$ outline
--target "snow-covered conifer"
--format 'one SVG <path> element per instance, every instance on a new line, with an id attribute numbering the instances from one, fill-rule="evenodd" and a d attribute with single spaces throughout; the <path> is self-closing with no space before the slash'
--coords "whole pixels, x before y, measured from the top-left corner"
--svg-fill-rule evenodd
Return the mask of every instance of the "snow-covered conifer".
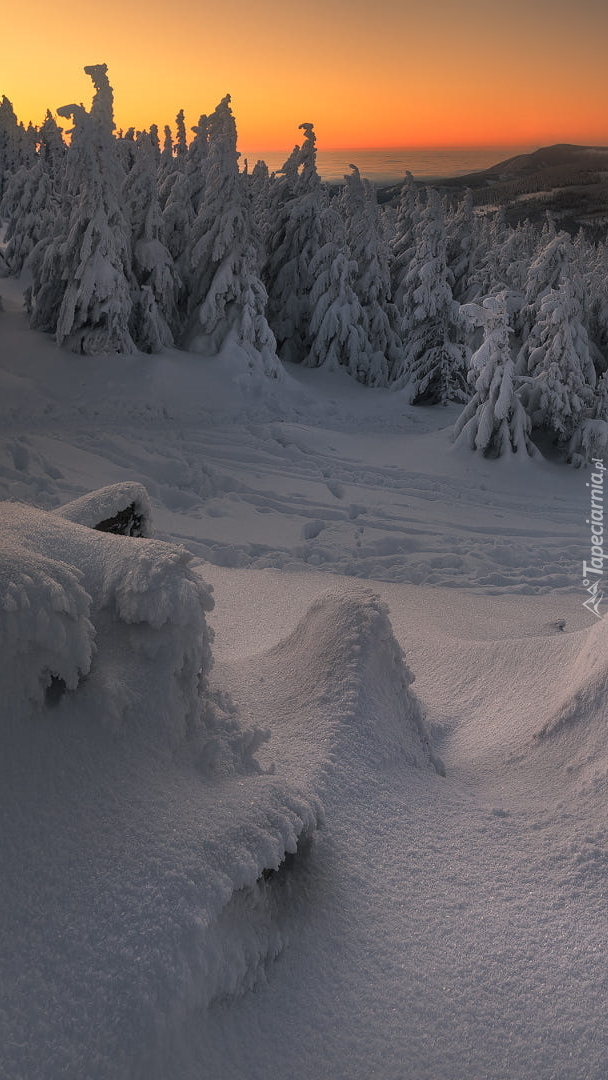
<path id="1" fill-rule="evenodd" d="M 51 179 L 55 190 L 59 193 L 64 177 L 67 149 L 63 138 L 62 129 L 58 125 L 50 111 L 48 109 L 38 135 L 39 156 L 43 163 L 46 172 Z"/>
<path id="2" fill-rule="evenodd" d="M 392 384 L 397 390 L 407 386 L 414 404 L 446 404 L 450 401 L 466 401 L 468 397 L 466 379 L 466 349 L 458 339 L 461 332 L 458 326 L 458 305 L 453 299 L 447 259 L 446 236 L 442 209 L 437 191 L 429 189 L 426 207 L 415 230 L 416 248 L 406 275 L 402 332 L 404 355 Z"/>
<path id="3" fill-rule="evenodd" d="M 403 314 L 409 289 L 406 280 L 410 265 L 416 249 L 416 229 L 423 211 L 423 207 L 420 195 L 412 175 L 408 170 L 402 189 L 395 224 L 394 234 L 391 240 L 391 294 L 398 311 Z"/>
<path id="4" fill-rule="evenodd" d="M 158 130 L 158 125 L 154 124 L 151 124 L 149 130 L 150 139 L 157 168 L 160 163 L 161 152 L 159 135 Z"/>
<path id="5" fill-rule="evenodd" d="M 68 105 L 58 110 L 59 115 L 73 118 L 74 125 L 67 164 L 65 192 L 65 215 L 60 216 L 54 235 L 33 260 L 34 279 L 31 294 L 32 326 L 55 332 L 58 343 L 66 343 L 72 350 L 87 353 L 133 351 L 134 345 L 128 328 L 131 314 L 131 283 L 129 228 L 121 208 L 119 190 L 123 176 L 113 137 L 113 97 L 105 64 L 86 67 L 96 89 L 90 113 L 79 105 Z"/>
<path id="6" fill-rule="evenodd" d="M 327 204 L 326 196 L 316 165 L 316 139 L 312 123 L 300 124 L 305 136 L 300 148 L 296 147 L 284 165 L 273 210 L 275 223 L 268 241 L 268 256 L 264 273 L 269 298 L 268 309 L 269 321 L 276 338 L 281 359 L 302 363 L 308 355 L 311 343 L 309 329 L 311 314 L 311 294 L 314 282 L 311 271 L 312 261 L 326 242 L 323 226 L 323 211 Z"/>
<path id="7" fill-rule="evenodd" d="M 591 402 L 585 410 L 576 427 L 569 444 L 569 459 L 575 466 L 579 467 L 595 459 L 607 460 L 608 456 L 608 371 L 605 371 L 599 380 Z"/>
<path id="8" fill-rule="evenodd" d="M 572 270 L 574 258 L 573 246 L 569 234 L 564 231 L 558 232 L 548 223 L 543 230 L 538 246 L 536 256 L 532 259 L 527 273 L 525 285 L 525 303 L 522 309 L 520 319 L 520 331 L 524 344 L 538 318 L 543 296 L 552 290 L 558 288 L 561 282 L 567 279 Z"/>
<path id="9" fill-rule="evenodd" d="M 503 210 L 485 215 L 479 219 L 476 231 L 476 243 L 472 256 L 466 291 L 462 297 L 468 301 L 479 302 L 489 295 L 495 295 L 502 291 L 507 284 L 501 252 L 509 231 L 505 224 Z"/>
<path id="10" fill-rule="evenodd" d="M 181 108 L 176 117 L 176 138 L 174 148 L 174 153 L 178 162 L 182 159 L 186 158 L 188 151 L 187 137 L 184 110 Z"/>
<path id="11" fill-rule="evenodd" d="M 181 283 L 172 258 L 164 242 L 163 224 L 157 192 L 157 155 L 153 140 L 148 133 L 140 133 L 136 142 L 133 166 L 122 184 L 122 198 L 131 227 L 132 268 L 135 280 L 133 291 L 133 307 L 130 326 L 133 339 L 142 351 L 157 352 L 173 344 L 174 338 L 179 332 L 178 302 Z"/>
<path id="12" fill-rule="evenodd" d="M 598 245 L 597 249 L 592 258 L 588 270 L 588 296 L 589 328 L 596 367 L 599 373 L 603 373 L 608 363 L 608 249 L 604 243 Z"/>
<path id="13" fill-rule="evenodd" d="M 175 163 L 172 132 L 170 126 L 165 125 L 162 148 L 160 155 L 158 174 L 159 196 L 160 203 L 163 210 L 171 188 L 171 184 L 165 186 L 168 179 L 175 172 Z"/>
<path id="14" fill-rule="evenodd" d="M 192 193 L 195 188 L 198 204 L 204 185 L 204 175 L 193 184 L 194 169 L 192 165 L 188 166 L 188 150 L 184 117 L 184 111 L 180 110 L 176 118 L 177 137 L 174 145 L 170 128 L 166 125 L 164 145 L 159 166 L 159 202 L 162 210 L 165 241 L 183 281 L 187 284 L 190 238 L 194 217 Z M 202 145 L 198 143 L 193 152 L 197 161 L 202 160 Z M 206 125 L 201 139 L 205 146 L 204 156 L 206 157 L 207 130 Z"/>
<path id="15" fill-rule="evenodd" d="M 511 353 L 509 319 L 505 292 L 485 298 L 481 304 L 467 304 L 460 310 L 464 319 L 484 326 L 484 341 L 471 359 L 469 381 L 474 383 L 475 393 L 457 420 L 454 429 L 454 447 L 466 447 L 490 458 L 514 455 L 519 461 L 538 454 L 530 438 L 530 421 L 517 393 L 515 369 Z"/>
<path id="16" fill-rule="evenodd" d="M 174 143 L 170 127 L 166 125 L 164 130 L 165 134 L 159 167 L 159 199 L 163 212 L 171 200 L 173 206 L 169 213 L 172 218 L 184 220 L 192 220 L 189 194 L 190 184 L 185 187 L 182 181 L 185 175 L 188 153 L 188 149 L 184 113 L 182 108 L 176 118 L 176 138 Z M 167 222 L 167 234 L 170 235 L 172 231 L 171 225 Z M 178 193 L 173 194 L 173 188 L 175 184 L 179 185 Z M 177 212 L 176 207 L 181 204 L 181 209 Z"/>
<path id="17" fill-rule="evenodd" d="M 373 348 L 367 335 L 365 314 L 353 287 L 358 265 L 350 258 L 343 222 L 334 208 L 325 210 L 324 231 L 329 239 L 315 254 L 310 267 L 314 282 L 311 294 L 310 351 L 304 362 L 307 366 L 322 366 L 327 370 L 336 370 L 340 365 L 361 382 L 369 382 L 369 370 L 373 357 Z"/>
<path id="18" fill-rule="evenodd" d="M 182 278 L 187 275 L 187 257 L 193 220 L 192 204 L 190 198 L 190 184 L 185 172 L 180 169 L 175 169 L 161 189 L 161 194 L 166 199 L 162 212 L 165 241 L 168 248 Z M 159 204 L 163 206 L 162 197 Z"/>
<path id="19" fill-rule="evenodd" d="M 447 260 L 453 282 L 452 289 L 454 298 L 460 301 L 467 293 L 469 278 L 473 265 L 477 234 L 477 220 L 474 210 L 472 191 L 468 188 L 455 211 L 446 217 L 446 244 Z"/>
<path id="20" fill-rule="evenodd" d="M 591 359 L 587 334 L 578 317 L 579 305 L 574 281 L 569 278 L 542 297 L 538 319 L 528 339 L 528 371 L 531 378 L 526 381 L 522 397 L 535 429 L 542 429 L 552 434 L 556 442 L 563 443 L 570 440 L 591 398 L 596 382 L 596 373 Z"/>
<path id="21" fill-rule="evenodd" d="M 218 353 L 228 340 L 236 341 L 245 351 L 253 365 L 260 363 L 267 374 L 278 375 L 280 370 L 276 354 L 276 343 L 265 316 L 267 295 L 259 274 L 261 255 L 245 188 L 245 181 L 239 172 L 236 127 L 228 94 L 209 118 L 209 161 L 204 195 L 192 232 L 190 279 L 190 316 L 185 339 L 186 345 L 196 351 Z"/>
<path id="22" fill-rule="evenodd" d="M 189 194 L 194 218 L 199 211 L 205 188 L 207 167 L 209 162 L 209 142 L 208 117 L 204 114 L 200 116 L 198 124 L 192 127 L 195 136 L 190 145 L 185 160 L 185 172 L 189 185 Z"/>
<path id="23" fill-rule="evenodd" d="M 271 208 L 271 181 L 267 164 L 262 160 L 258 160 L 254 166 L 248 178 L 248 188 L 254 221 L 259 233 L 263 251 L 267 251 L 267 242 L 272 227 Z"/>
<path id="24" fill-rule="evenodd" d="M 124 134 L 117 136 L 115 140 L 116 152 L 124 174 L 128 174 L 134 164 L 136 152 L 136 136 L 134 127 L 130 127 Z"/>
<path id="25" fill-rule="evenodd" d="M 346 175 L 342 199 L 346 228 L 346 239 L 351 255 L 357 267 L 353 287 L 363 311 L 364 321 L 363 327 L 373 353 L 366 364 L 365 383 L 376 386 L 388 386 L 393 371 L 401 360 L 401 343 L 395 328 L 398 321 L 398 313 L 391 301 L 391 286 L 389 249 L 378 207 L 375 189 L 367 180 L 363 180 L 356 165 L 350 165 L 351 173 Z"/>
<path id="26" fill-rule="evenodd" d="M 525 289 L 528 270 L 532 261 L 537 240 L 533 226 L 529 221 L 518 222 L 517 227 L 507 229 L 504 240 L 501 245 L 499 255 L 499 278 L 514 291 L 522 294 L 522 303 Z"/>
<path id="27" fill-rule="evenodd" d="M 48 111 L 46 118 L 38 133 L 39 151 L 32 165 L 21 165 L 11 177 L 0 205 L 0 215 L 8 218 L 5 233 L 6 248 L 4 254 L 7 265 L 13 274 L 19 274 L 27 258 L 39 242 L 52 234 L 59 206 L 60 193 L 65 161 L 65 149 L 59 128 Z"/>
<path id="28" fill-rule="evenodd" d="M 3 197 L 7 183 L 12 175 L 21 164 L 19 155 L 20 137 L 19 124 L 12 105 L 7 97 L 3 96 L 0 105 L 0 199 Z"/>
<path id="29" fill-rule="evenodd" d="M 12 274 L 20 275 L 26 259 L 37 243 L 46 236 L 52 227 L 55 207 L 55 194 L 51 180 L 39 158 L 32 167 L 21 166 L 12 176 L 6 188 L 4 199 L 0 205 L 0 211 L 10 205 L 11 213 L 3 215 L 8 219 L 4 237 L 6 244 L 4 255 L 6 263 Z"/>

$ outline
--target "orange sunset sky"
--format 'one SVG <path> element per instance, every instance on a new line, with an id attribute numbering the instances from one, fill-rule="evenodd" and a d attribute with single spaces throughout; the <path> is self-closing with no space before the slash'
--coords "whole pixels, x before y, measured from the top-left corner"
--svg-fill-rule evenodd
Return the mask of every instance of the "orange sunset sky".
<path id="1" fill-rule="evenodd" d="M 299 138 L 298 124 L 314 122 L 320 148 L 499 144 L 544 145 L 560 141 L 608 145 L 608 79 L 607 75 L 608 5 L 604 0 L 459 0 L 258 0 L 107 0 L 103 1 L 34 0 L 30 3 L 12 3 L 3 10 L 0 91 L 10 99 L 20 120 L 40 123 L 46 111 L 74 101 L 89 105 L 93 89 L 83 65 L 107 62 L 114 93 L 117 127 L 174 124 L 175 112 L 184 107 L 188 127 L 230 92 L 242 150 L 289 150 Z"/>

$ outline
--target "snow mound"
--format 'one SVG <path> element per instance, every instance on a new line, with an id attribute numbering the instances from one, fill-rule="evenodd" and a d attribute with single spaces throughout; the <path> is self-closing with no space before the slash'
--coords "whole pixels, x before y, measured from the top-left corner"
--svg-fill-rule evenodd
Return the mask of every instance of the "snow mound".
<path id="1" fill-rule="evenodd" d="M 130 536 L 148 537 L 152 535 L 152 514 L 148 493 L 141 483 L 133 482 L 125 482 L 111 485 L 87 494 L 56 509 L 56 514 L 67 520 L 101 531 Z"/>
<path id="2" fill-rule="evenodd" d="M 564 682 L 565 690 L 560 690 L 551 708 L 550 715 L 537 734 L 538 739 L 546 739 L 565 729 L 588 722 L 596 718 L 603 718 L 608 698 L 608 623 L 602 619 L 588 631 L 584 633 L 583 644 L 573 658 L 571 667 Z"/>
<path id="3" fill-rule="evenodd" d="M 105 703 L 109 716 L 124 713 L 130 702 L 117 673 L 123 671 L 115 647 L 122 637 L 127 664 L 129 654 L 143 656 L 161 666 L 167 681 L 165 727 L 171 742 L 176 736 L 175 730 L 200 713 L 200 691 L 211 665 L 211 635 L 204 615 L 213 605 L 210 588 L 189 570 L 190 555 L 184 550 L 157 541 L 105 535 L 48 513 L 18 504 L 0 503 L 0 542 L 4 555 L 0 577 L 0 635 L 4 644 L 0 665 L 0 684 L 14 712 L 26 717 L 32 702 L 41 703 L 51 687 L 74 691 L 85 676 L 108 682 Z M 99 508 L 109 505 L 103 495 L 90 501 Z M 136 625 L 140 632 L 124 635 L 128 625 Z M 94 653 L 99 655 L 93 671 Z"/>
<path id="4" fill-rule="evenodd" d="M 606 739 L 606 704 L 608 700 L 608 622 L 601 620 L 589 630 L 581 633 L 583 644 L 573 655 L 570 664 L 565 666 L 554 697 L 550 703 L 545 721 L 535 735 L 535 742 L 555 767 L 565 771 L 565 777 L 578 786 L 602 784 L 600 795 L 604 801 L 605 780 L 608 775 L 608 743 Z"/>
<path id="5" fill-rule="evenodd" d="M 252 986 L 285 944 L 286 859 L 301 855 L 321 818 L 320 802 L 285 779 L 264 773 L 253 756 L 264 735 L 243 725 L 228 696 L 210 689 L 211 635 L 205 616 L 212 606 L 211 589 L 192 571 L 187 551 L 153 540 L 105 534 L 47 512 L 12 503 L 0 503 L 0 698 L 2 702 L 0 780 L 3 956 L 0 1001 L 0 1039 L 6 1076 L 94 1076 L 102 1080 L 166 1077 L 171 1072 L 159 1065 L 163 1048 L 178 1052 L 184 1022 L 219 997 L 238 994 Z M 90 498 L 91 505 L 110 506 L 103 494 Z"/>
<path id="6" fill-rule="evenodd" d="M 95 631 L 89 617 L 91 613 L 91 598 L 83 586 L 83 573 L 66 562 L 32 550 L 20 534 L 24 515 L 14 507 L 0 507 L 0 540 L 3 556 L 0 571 L 0 638 L 3 645 L 0 660 L 0 690 L 4 702 L 9 705 L 4 717 L 9 720 L 11 711 L 31 701 L 41 701 L 45 690 L 50 687 L 53 679 L 62 680 L 67 689 L 75 690 L 81 676 L 89 673 L 93 656 Z"/>
<path id="7" fill-rule="evenodd" d="M 538 739 L 544 740 L 574 727 L 588 726 L 591 721 L 600 720 L 603 726 L 608 692 L 608 622 L 602 620 L 584 634 L 583 645 L 574 656 L 563 685 L 552 704 L 549 717 L 537 734 Z"/>
<path id="8" fill-rule="evenodd" d="M 353 763 L 381 767 L 394 763 L 431 767 L 443 775 L 443 765 L 432 749 L 420 702 L 410 688 L 413 676 L 405 661 L 403 652 L 394 635 L 386 605 L 373 593 L 364 590 L 353 595 L 327 593 L 315 601 L 294 632 L 267 655 L 267 659 L 279 669 L 285 682 L 291 684 L 294 699 L 301 702 L 299 722 L 304 730 L 308 726 L 325 745 L 331 742 L 331 758 L 350 767 Z"/>

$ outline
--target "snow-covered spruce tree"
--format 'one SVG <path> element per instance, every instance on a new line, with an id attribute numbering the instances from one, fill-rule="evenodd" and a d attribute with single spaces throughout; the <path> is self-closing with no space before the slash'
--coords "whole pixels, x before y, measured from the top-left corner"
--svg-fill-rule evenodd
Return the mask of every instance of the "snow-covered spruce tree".
<path id="1" fill-rule="evenodd" d="M 374 358 L 374 350 L 367 335 L 365 314 L 353 287 L 358 265 L 352 260 L 347 246 L 343 222 L 334 207 L 324 211 L 324 232 L 329 238 L 312 259 L 310 268 L 314 283 L 311 294 L 310 351 L 304 362 L 307 366 L 323 366 L 326 370 L 335 371 L 341 366 L 361 382 L 369 382 L 369 370 Z"/>
<path id="2" fill-rule="evenodd" d="M 388 386 L 394 369 L 401 361 L 401 342 L 395 329 L 398 319 L 397 310 L 391 301 L 390 261 L 388 244 L 379 213 L 375 189 L 367 180 L 363 180 L 356 165 L 350 165 L 351 173 L 345 176 L 345 184 L 341 198 L 346 227 L 346 239 L 351 255 L 357 267 L 353 287 L 363 311 L 364 320 L 363 328 L 372 349 L 371 357 L 366 365 L 365 382 L 373 386 Z"/>
<path id="3" fill-rule="evenodd" d="M 472 270 L 477 239 L 478 221 L 474 211 L 473 196 L 471 190 L 467 189 L 460 202 L 454 211 L 446 216 L 446 242 L 447 260 L 453 283 L 452 290 L 454 298 L 459 301 L 463 299 L 467 292 L 470 274 Z"/>
<path id="4" fill-rule="evenodd" d="M 527 356 L 526 341 L 539 316 L 543 296 L 550 291 L 559 287 L 560 283 L 568 278 L 573 271 L 574 253 L 571 238 L 567 232 L 563 231 L 556 233 L 550 221 L 543 230 L 535 256 L 531 262 L 526 276 L 525 291 L 525 302 L 520 315 L 519 328 L 524 347 L 524 357 Z"/>
<path id="5" fill-rule="evenodd" d="M 175 167 L 174 153 L 172 132 L 169 125 L 165 125 L 162 149 L 160 155 L 158 173 L 159 197 L 163 209 L 170 190 L 170 185 L 165 191 L 164 184 L 168 177 L 173 174 Z"/>
<path id="6" fill-rule="evenodd" d="M 180 307 L 186 307 L 187 283 L 191 261 L 191 241 L 192 227 L 204 197 L 209 159 L 209 146 L 208 117 L 202 114 L 197 125 L 192 128 L 195 136 L 185 154 L 182 148 L 182 141 L 185 136 L 185 127 L 177 145 L 177 156 L 173 158 L 167 155 L 172 146 L 169 130 L 159 172 L 159 200 L 162 210 L 165 241 L 184 284 Z M 183 110 L 178 116 L 178 132 L 182 130 Z"/>
<path id="7" fill-rule="evenodd" d="M 599 380 L 591 402 L 584 411 L 576 427 L 568 448 L 569 458 L 573 465 L 580 467 L 594 460 L 608 458 L 608 371 L 603 373 Z"/>
<path id="8" fill-rule="evenodd" d="M 120 134 L 115 137 L 115 144 L 117 156 L 121 166 L 122 172 L 126 175 L 131 169 L 135 161 L 136 147 L 136 135 L 134 127 L 130 127 L 124 134 Z"/>
<path id="9" fill-rule="evenodd" d="M 263 252 L 267 252 L 268 239 L 272 229 L 271 206 L 271 191 L 272 183 L 267 164 L 262 160 L 258 160 L 247 177 L 248 195 L 251 204 L 254 221 L 259 234 Z"/>
<path id="10" fill-rule="evenodd" d="M 194 217 L 191 195 L 191 180 L 186 174 L 186 165 L 188 153 L 185 130 L 183 109 L 176 118 L 178 139 L 174 147 L 170 127 L 165 127 L 165 140 L 159 168 L 159 200 L 162 210 L 165 241 L 183 281 L 188 273 L 189 249 L 192 225 Z"/>
<path id="11" fill-rule="evenodd" d="M 236 343 L 244 350 L 252 367 L 260 366 L 265 373 L 277 377 L 281 371 L 276 352 L 276 343 L 265 316 L 267 296 L 259 271 L 261 256 L 243 178 L 239 172 L 236 127 L 228 94 L 209 118 L 209 160 L 204 194 L 198 215 L 193 224 L 189 284 L 190 298 L 190 314 L 184 343 L 195 352 L 218 353 L 228 342 Z"/>
<path id="12" fill-rule="evenodd" d="M 501 257 L 502 248 L 508 235 L 508 229 L 504 220 L 504 211 L 500 210 L 481 217 L 478 222 L 476 233 L 476 243 L 472 256 L 466 291 L 463 295 L 463 300 L 479 302 L 486 296 L 500 292 L 506 284 L 503 274 L 503 263 Z"/>
<path id="13" fill-rule="evenodd" d="M 8 220 L 4 236 L 6 244 L 4 258 L 11 273 L 17 276 L 21 273 L 25 260 L 40 240 L 48 234 L 54 221 L 55 195 L 51 181 L 39 158 L 32 167 L 21 166 L 12 176 L 6 187 L 4 198 L 0 204 L 0 216 Z"/>
<path id="14" fill-rule="evenodd" d="M 398 311 L 403 314 L 409 290 L 406 279 L 412 259 L 416 250 L 416 230 L 424 209 L 421 197 L 412 174 L 408 170 L 402 189 L 395 224 L 394 233 L 390 241 L 391 257 L 390 267 L 391 279 L 391 297 Z"/>
<path id="15" fill-rule="evenodd" d="M 528 339 L 528 372 L 531 377 L 522 387 L 522 400 L 531 419 L 533 430 L 547 431 L 557 443 L 563 445 L 571 439 L 583 415 L 585 408 L 590 404 L 596 382 L 596 373 L 590 356 L 588 336 L 579 318 L 580 303 L 576 293 L 576 282 L 569 277 L 542 297 L 538 319 Z"/>
<path id="16" fill-rule="evenodd" d="M 96 90 L 90 113 L 80 105 L 69 105 L 58 110 L 59 115 L 72 118 L 74 123 L 66 170 L 65 200 L 66 214 L 60 216 L 55 234 L 32 264 L 34 278 L 31 295 L 32 326 L 55 333 L 58 344 L 64 343 L 74 351 L 92 354 L 106 352 L 133 352 L 135 347 L 129 331 L 132 303 L 132 281 L 129 229 L 120 204 L 120 187 L 123 177 L 114 142 L 113 97 L 105 64 L 86 67 L 85 72 L 91 76 Z"/>
<path id="17" fill-rule="evenodd" d="M 175 157 L 178 162 L 185 161 L 188 154 L 188 145 L 184 110 L 181 108 L 176 117 L 176 138 L 174 148 Z"/>
<path id="18" fill-rule="evenodd" d="M 326 242 L 323 225 L 323 211 L 327 204 L 327 196 L 316 167 L 316 139 L 312 123 L 299 125 L 304 132 L 302 147 L 296 147 L 281 170 L 282 176 L 277 182 L 279 186 L 272 201 L 272 211 L 275 223 L 268 240 L 268 255 L 264 271 L 264 278 L 268 292 L 268 319 L 276 340 L 281 359 L 294 362 L 304 362 L 310 351 L 311 294 L 314 282 L 311 270 L 312 261 Z"/>
<path id="19" fill-rule="evenodd" d="M 11 102 L 4 95 L 0 104 L 0 199 L 2 198 L 9 179 L 21 164 L 20 155 L 20 133 L 18 121 Z"/>
<path id="20" fill-rule="evenodd" d="M 160 165 L 161 153 L 160 140 L 158 130 L 158 126 L 155 124 L 150 124 L 149 133 L 157 170 Z"/>
<path id="21" fill-rule="evenodd" d="M 484 341 L 471 359 L 469 381 L 474 383 L 475 393 L 457 420 L 454 429 L 454 447 L 467 447 L 488 458 L 514 456 L 518 461 L 539 455 L 530 438 L 530 420 L 518 396 L 515 383 L 516 379 L 510 344 L 510 331 L 506 292 L 483 299 L 482 304 L 467 304 L 460 309 L 463 320 L 484 326 Z"/>
<path id="22" fill-rule="evenodd" d="M 0 215 L 8 218 L 5 234 L 6 247 L 4 254 L 7 265 L 14 275 L 20 274 L 27 258 L 39 242 L 52 234 L 60 203 L 60 192 L 65 164 L 65 148 L 59 128 L 49 112 L 38 134 L 39 150 L 32 166 L 23 165 L 12 175 L 0 207 Z M 11 206 L 10 215 L 2 212 Z"/>
<path id="23" fill-rule="evenodd" d="M 588 260 L 587 282 L 589 306 L 589 328 L 595 365 L 598 372 L 603 374 L 608 365 L 608 249 L 605 243 L 602 243 Z"/>
<path id="24" fill-rule="evenodd" d="M 162 212 L 165 241 L 168 248 L 181 276 L 185 276 L 187 272 L 187 256 L 193 221 L 193 215 L 190 197 L 190 184 L 185 172 L 178 169 L 171 174 L 169 184 L 164 184 L 161 191 L 166 198 Z"/>
<path id="25" fill-rule="evenodd" d="M 528 271 L 533 258 L 537 242 L 537 235 L 531 222 L 527 220 L 519 222 L 515 228 L 507 228 L 499 251 L 498 268 L 499 278 L 514 291 L 522 294 L 522 304 Z"/>
<path id="26" fill-rule="evenodd" d="M 3 203 L 3 214 L 10 213 L 14 209 L 13 205 L 7 198 L 7 187 L 12 176 L 21 168 L 30 169 L 35 163 L 37 156 L 36 152 L 38 137 L 38 131 L 31 122 L 26 130 L 23 123 L 18 122 L 13 110 L 11 102 L 4 96 L 0 105 L 0 199 Z"/>
<path id="27" fill-rule="evenodd" d="M 199 119 L 198 124 L 192 127 L 194 137 L 189 147 L 185 160 L 185 172 L 189 185 L 189 195 L 192 207 L 193 219 L 198 214 L 204 194 L 205 189 L 207 168 L 209 163 L 209 144 L 208 117 L 203 113 Z"/>
<path id="28" fill-rule="evenodd" d="M 265 168 L 262 184 L 254 184 L 253 175 L 250 179 L 251 200 L 256 224 L 259 229 L 265 255 L 263 270 L 263 280 L 268 292 L 270 317 L 272 321 L 273 298 L 272 292 L 276 278 L 282 266 L 281 257 L 285 252 L 286 227 L 289 220 L 289 207 L 295 195 L 299 177 L 300 147 L 297 143 L 281 168 L 270 175 L 264 161 L 259 164 Z"/>
<path id="29" fill-rule="evenodd" d="M 164 242 L 163 224 L 157 192 L 157 159 L 156 148 L 150 134 L 140 132 L 136 141 L 133 165 L 122 186 L 121 195 L 131 227 L 132 268 L 134 277 L 133 302 L 130 323 L 131 336 L 140 350 L 147 352 L 159 352 L 173 344 L 180 328 L 178 302 L 181 285 L 172 257 Z"/>
<path id="30" fill-rule="evenodd" d="M 63 129 L 60 128 L 49 110 L 47 110 L 44 121 L 40 129 L 38 137 L 38 152 L 46 172 L 51 179 L 55 190 L 60 193 L 63 182 L 65 171 L 67 148 L 63 138 Z"/>
<path id="31" fill-rule="evenodd" d="M 462 331 L 458 324 L 458 305 L 453 299 L 447 259 L 446 238 L 443 213 L 438 193 L 433 189 L 429 189 L 426 207 L 415 230 L 416 248 L 406 275 L 405 307 L 402 317 L 403 360 L 396 371 L 392 386 L 396 389 L 409 388 L 412 404 L 430 404 L 466 401 L 469 395 L 466 381 L 467 353 L 465 346 L 458 341 Z"/>

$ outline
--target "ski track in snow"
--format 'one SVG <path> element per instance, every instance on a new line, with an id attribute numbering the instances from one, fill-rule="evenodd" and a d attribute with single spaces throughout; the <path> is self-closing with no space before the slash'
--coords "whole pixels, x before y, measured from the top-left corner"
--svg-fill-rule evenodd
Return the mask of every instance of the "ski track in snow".
<path id="1" fill-rule="evenodd" d="M 170 424 L 160 423 L 142 432 L 131 422 L 128 436 L 105 429 L 102 436 L 75 430 L 67 442 L 52 433 L 5 439 L 0 449 L 0 477 L 5 496 L 33 499 L 44 505 L 84 493 L 83 478 L 95 474 L 110 480 L 135 479 L 146 485 L 154 505 L 158 532 L 180 540 L 203 559 L 218 565 L 254 568 L 319 569 L 357 578 L 530 593 L 577 587 L 582 559 L 581 550 L 583 481 L 579 500 L 555 495 L 539 500 L 536 493 L 494 492 L 475 475 L 455 489 L 452 476 L 427 476 L 401 465 L 369 466 L 340 453 L 315 450 L 316 431 L 298 431 L 299 443 L 291 441 L 292 424 L 275 424 L 281 437 L 234 425 L 206 433 L 199 429 L 174 431 Z M 412 453 L 407 436 L 391 436 L 393 455 Z M 363 454 L 372 436 L 358 439 Z"/>
<path id="2" fill-rule="evenodd" d="M 7 920 L 2 1057 L 10 1076 L 89 1076 L 104 1080 L 309 1080 L 525 1080 L 604 1080 L 607 1056 L 605 944 L 608 935 L 605 706 L 608 681 L 606 626 L 582 610 L 581 563 L 587 552 L 587 475 L 548 464 L 506 467 L 449 452 L 448 411 L 406 409 L 395 394 L 363 390 L 339 375 L 295 371 L 281 388 L 259 383 L 235 362 L 228 378 L 219 363 L 183 355 L 94 359 L 66 355 L 26 329 L 12 282 L 2 282 L 5 311 L 0 317 L 0 496 L 51 509 L 103 486 L 136 480 L 148 489 L 157 536 L 183 544 L 194 554 L 196 571 L 215 588 L 212 691 L 244 729 L 269 729 L 270 737 L 255 753 L 263 771 L 205 784 L 186 758 L 155 751 L 144 726 L 159 691 L 146 666 L 130 663 L 135 633 L 100 620 L 93 678 L 52 714 L 42 716 L 4 759 L 6 807 L 3 855 Z M 116 733 L 99 728 L 105 695 L 136 718 L 140 736 L 116 749 Z M 297 847 L 293 861 L 265 879 L 261 873 Z"/>
<path id="3" fill-rule="evenodd" d="M 532 594 L 579 587 L 586 505 L 583 475 L 546 463 L 527 462 L 525 467 L 480 462 L 450 451 L 449 428 L 432 429 L 456 416 L 456 410 L 417 410 L 401 405 L 398 393 L 365 390 L 339 374 L 332 381 L 316 372 L 298 370 L 288 386 L 266 388 L 244 374 L 229 391 L 220 364 L 173 352 L 169 356 L 97 359 L 60 354 L 44 335 L 28 336 L 32 353 L 28 363 L 11 362 L 12 349 L 23 352 L 23 315 L 7 310 L 6 354 L 0 447 L 0 494 L 50 507 L 113 481 L 138 480 L 150 491 L 158 534 L 181 540 L 204 560 L 218 565 L 249 568 L 318 569 L 358 578 Z M 329 390 L 326 400 L 315 387 L 315 378 Z"/>

